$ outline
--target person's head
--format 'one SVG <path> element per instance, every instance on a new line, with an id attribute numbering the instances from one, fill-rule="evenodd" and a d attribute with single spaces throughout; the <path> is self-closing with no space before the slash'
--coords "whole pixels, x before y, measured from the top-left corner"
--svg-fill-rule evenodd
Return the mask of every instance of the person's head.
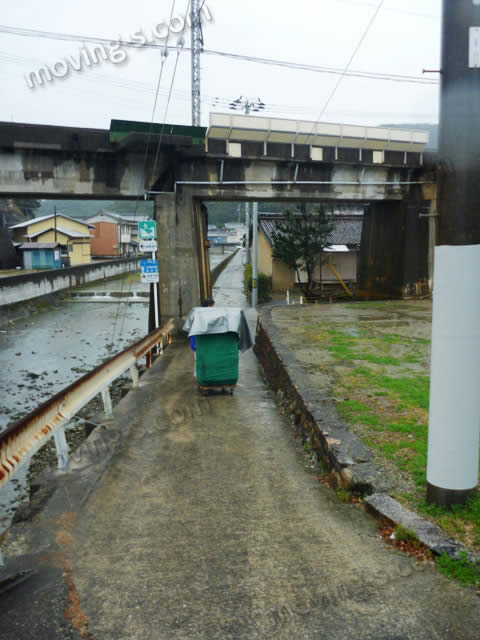
<path id="1" fill-rule="evenodd" d="M 215 303 L 215 301 L 211 298 L 206 298 L 202 303 L 201 307 L 213 307 Z"/>

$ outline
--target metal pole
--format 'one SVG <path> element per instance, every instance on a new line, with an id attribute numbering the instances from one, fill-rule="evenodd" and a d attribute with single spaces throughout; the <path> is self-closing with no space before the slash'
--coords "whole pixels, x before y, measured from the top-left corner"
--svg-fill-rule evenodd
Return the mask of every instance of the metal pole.
<path id="1" fill-rule="evenodd" d="M 253 218 L 252 222 L 253 228 L 253 245 L 252 268 L 252 307 L 256 307 L 258 303 L 258 203 L 254 202 L 253 205 Z"/>
<path id="2" fill-rule="evenodd" d="M 201 26 L 200 5 L 200 0 L 191 0 L 191 81 L 192 103 L 192 126 L 200 126 L 201 114 L 201 107 L 200 96 L 201 92 L 200 55 L 203 43 Z"/>
<path id="3" fill-rule="evenodd" d="M 158 298 L 158 284 L 156 281 L 153 285 L 154 293 L 154 299 L 155 321 L 155 329 L 159 327 L 159 319 Z M 152 260 L 156 260 L 156 253 L 154 250 L 152 253 Z"/>
<path id="4" fill-rule="evenodd" d="M 246 202 L 245 205 L 246 227 L 247 229 L 245 243 L 246 254 L 245 259 L 245 264 L 250 264 L 250 238 L 249 234 L 250 228 L 250 207 L 248 202 Z"/>
<path id="5" fill-rule="evenodd" d="M 478 175 L 480 159 L 480 27 L 480 8 L 478 0 L 443 0 L 441 104 L 438 197 L 438 235 L 435 250 L 429 428 L 427 479 L 427 501 L 442 506 L 465 503 L 477 486 L 478 472 L 480 406 L 480 298 L 477 294 L 480 264 L 480 186 Z"/>

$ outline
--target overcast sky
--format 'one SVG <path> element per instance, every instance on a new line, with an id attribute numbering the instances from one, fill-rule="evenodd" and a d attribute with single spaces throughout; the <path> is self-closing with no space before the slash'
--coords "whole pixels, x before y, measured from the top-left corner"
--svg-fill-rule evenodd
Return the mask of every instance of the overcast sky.
<path id="1" fill-rule="evenodd" d="M 16 36 L 0 32 L 0 71 L 1 81 L 0 120 L 8 121 L 108 128 L 112 118 L 150 121 L 155 88 L 160 67 L 160 51 L 128 49 L 126 62 L 120 64 L 104 61 L 32 90 L 27 85 L 24 75 L 46 64 L 52 65 L 68 56 L 78 57 L 82 42 Z M 378 0 L 205 0 L 215 20 L 204 27 L 205 48 L 320 66 L 344 68 L 355 50 L 379 4 Z M 268 105 L 268 115 L 317 120 L 339 76 L 290 69 L 203 55 L 202 59 L 202 124 L 208 125 L 209 110 L 224 111 L 226 103 L 240 96 L 259 97 Z M 352 70 L 421 76 L 424 68 L 439 69 L 440 55 L 441 0 L 385 0 L 350 66 Z M 17 0 L 4 4 L 0 23 L 7 26 L 125 40 L 141 28 L 146 35 L 170 15 L 173 0 L 84 0 L 80 3 L 69 0 Z M 438 122 L 438 86 L 391 82 L 344 77 L 322 117 L 323 121 L 374 125 L 382 123 Z M 191 124 L 190 91 L 190 54 L 184 51 L 180 56 L 166 122 Z M 166 61 L 155 120 L 163 123 L 176 55 L 171 52 Z M 176 0 L 174 16 L 185 14 L 188 0 Z M 220 98 L 219 106 L 214 107 L 214 98 Z M 424 76 L 430 80 L 439 78 L 435 75 Z M 190 45 L 190 34 L 186 34 L 186 44 Z"/>

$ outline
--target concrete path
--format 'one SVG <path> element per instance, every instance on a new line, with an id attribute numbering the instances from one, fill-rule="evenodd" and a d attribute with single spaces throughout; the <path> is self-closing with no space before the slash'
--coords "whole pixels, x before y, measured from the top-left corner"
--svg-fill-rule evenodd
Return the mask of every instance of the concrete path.
<path id="1" fill-rule="evenodd" d="M 100 640 L 243 640 L 270 639 L 386 640 L 479 639 L 480 602 L 474 594 L 430 570 L 416 571 L 406 557 L 385 546 L 378 536 L 376 523 L 356 507 L 339 502 L 334 494 L 322 487 L 309 467 L 301 446 L 294 440 L 290 423 L 282 416 L 263 381 L 253 353 L 242 355 L 239 385 L 233 397 L 216 396 L 205 399 L 198 395 L 192 375 L 192 356 L 186 346 L 169 348 L 162 363 L 144 376 L 137 398 L 137 412 L 126 447 L 119 452 L 88 500 L 73 531 L 72 577 L 91 639 Z M 222 274 L 215 291 L 217 302 L 241 303 L 242 251 Z"/>

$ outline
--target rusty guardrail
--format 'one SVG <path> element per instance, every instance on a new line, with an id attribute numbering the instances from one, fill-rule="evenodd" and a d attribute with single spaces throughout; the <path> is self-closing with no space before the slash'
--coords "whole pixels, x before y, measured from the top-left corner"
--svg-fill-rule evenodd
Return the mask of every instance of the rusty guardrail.
<path id="1" fill-rule="evenodd" d="M 151 367 L 152 353 L 156 346 L 162 354 L 165 341 L 170 344 L 170 334 L 174 326 L 173 320 L 169 320 L 164 326 L 155 330 L 145 337 L 110 359 L 106 361 L 52 397 L 20 420 L 10 425 L 4 432 L 0 433 L 0 487 L 4 484 L 42 447 L 54 436 L 56 446 L 59 470 L 66 470 L 68 466 L 68 447 L 65 436 L 65 424 L 97 394 L 101 393 L 106 414 L 112 415 L 112 405 L 108 385 L 129 369 L 132 378 L 133 386 L 138 386 L 139 379 L 136 362 L 145 355 L 147 362 L 147 368 Z"/>

